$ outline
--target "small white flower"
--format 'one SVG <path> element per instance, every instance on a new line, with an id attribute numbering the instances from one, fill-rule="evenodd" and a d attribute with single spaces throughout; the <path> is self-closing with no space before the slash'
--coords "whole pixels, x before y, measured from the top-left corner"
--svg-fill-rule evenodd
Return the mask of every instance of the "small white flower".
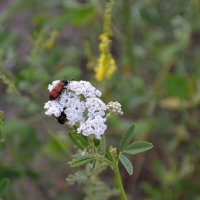
<path id="1" fill-rule="evenodd" d="M 96 98 L 88 98 L 87 97 L 86 102 L 85 104 L 88 109 L 88 115 L 90 118 L 94 118 L 96 116 L 103 116 L 105 115 L 106 107 L 105 103 L 100 99 L 95 97 Z"/>
<path id="2" fill-rule="evenodd" d="M 109 115 L 110 114 L 122 115 L 123 113 L 121 106 L 122 105 L 118 102 L 109 102 L 107 105 L 107 110 L 109 111 Z"/>
<path id="3" fill-rule="evenodd" d="M 85 108 L 86 110 L 85 105 L 86 104 L 78 99 L 74 98 L 73 98 L 69 98 L 65 105 L 66 108 L 64 112 L 65 112 L 66 115 L 69 122 L 67 122 L 71 125 L 73 125 L 78 122 L 79 123 L 85 121 L 84 114 Z"/>
<path id="4" fill-rule="evenodd" d="M 104 133 L 107 127 L 108 126 L 104 124 L 105 120 L 105 119 L 100 116 L 96 116 L 98 117 L 92 118 L 94 119 L 88 118 L 88 120 L 83 123 L 81 123 L 79 128 L 77 130 L 78 133 L 81 133 L 86 136 L 93 135 L 95 135 L 97 139 L 100 139 L 102 134 Z"/>
<path id="5" fill-rule="evenodd" d="M 97 97 L 95 96 L 99 97 L 101 96 L 101 92 L 97 90 L 96 89 L 96 88 L 92 86 L 89 82 L 85 81 L 71 81 L 68 85 L 69 90 L 73 91 L 76 95 L 83 95 L 85 98 L 90 97 Z"/>
<path id="6" fill-rule="evenodd" d="M 50 101 L 49 101 L 45 103 L 44 107 L 47 111 L 46 110 L 45 114 L 50 116 L 53 115 L 56 117 L 59 117 L 61 113 L 63 110 L 63 106 L 58 102 L 54 100 Z"/>

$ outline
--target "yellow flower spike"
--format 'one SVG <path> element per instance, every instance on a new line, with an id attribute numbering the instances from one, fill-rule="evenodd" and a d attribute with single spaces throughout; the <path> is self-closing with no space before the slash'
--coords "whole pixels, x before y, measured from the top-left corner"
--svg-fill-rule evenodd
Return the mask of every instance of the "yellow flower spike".
<path id="1" fill-rule="evenodd" d="M 102 80 L 111 78 L 116 69 L 116 64 L 114 59 L 110 51 L 111 42 L 110 37 L 112 36 L 111 25 L 111 19 L 112 9 L 114 1 L 112 0 L 110 0 L 106 5 L 104 13 L 104 20 L 103 29 L 103 33 L 99 35 L 100 43 L 99 42 L 99 47 L 100 55 L 98 59 L 98 65 L 95 69 L 95 76 L 98 81 L 102 81 Z"/>

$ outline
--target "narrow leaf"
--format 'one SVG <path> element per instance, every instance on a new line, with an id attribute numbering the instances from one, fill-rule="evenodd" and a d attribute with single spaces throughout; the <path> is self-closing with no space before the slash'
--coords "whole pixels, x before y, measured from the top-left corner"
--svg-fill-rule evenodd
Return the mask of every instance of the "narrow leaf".
<path id="1" fill-rule="evenodd" d="M 9 183 L 9 179 L 5 178 L 1 180 L 0 183 L 0 197 L 1 197 L 5 194 L 8 189 Z"/>
<path id="2" fill-rule="evenodd" d="M 108 152 L 106 152 L 104 157 L 107 161 L 108 163 L 112 163 L 113 161 L 112 157 L 111 156 Z"/>
<path id="3" fill-rule="evenodd" d="M 153 147 L 152 143 L 151 143 L 144 141 L 137 141 L 127 146 L 123 152 L 128 154 L 132 154 L 132 155 L 140 153 L 148 150 L 152 148 Z"/>
<path id="4" fill-rule="evenodd" d="M 130 126 L 124 134 L 120 142 L 119 149 L 121 152 L 126 148 L 131 141 L 132 137 L 133 137 L 135 125 L 134 124 Z"/>
<path id="5" fill-rule="evenodd" d="M 92 166 L 92 170 L 94 170 L 96 166 L 96 160 L 92 163 L 93 165 Z"/>
<path id="6" fill-rule="evenodd" d="M 77 167 L 85 164 L 93 160 L 94 160 L 94 156 L 92 155 L 84 155 L 86 156 L 82 156 L 73 160 L 74 161 L 70 162 L 71 167 Z"/>
<path id="7" fill-rule="evenodd" d="M 106 145 L 107 147 L 105 135 L 103 135 L 100 141 L 100 146 L 99 147 L 102 154 L 105 154 L 106 150 Z"/>
<path id="8" fill-rule="evenodd" d="M 78 136 L 81 142 L 84 147 L 88 146 L 88 141 L 87 137 L 81 134 L 77 133 L 76 133 Z"/>
<path id="9" fill-rule="evenodd" d="M 71 140 L 74 144 L 74 145 L 78 147 L 79 149 L 84 150 L 84 146 L 82 141 L 81 140 L 78 136 L 78 134 L 74 132 L 70 132 L 69 135 L 69 136 Z"/>
<path id="10" fill-rule="evenodd" d="M 129 159 L 125 156 L 124 155 L 120 155 L 119 159 L 120 159 L 121 162 L 130 176 L 131 175 L 133 174 L 133 166 Z"/>

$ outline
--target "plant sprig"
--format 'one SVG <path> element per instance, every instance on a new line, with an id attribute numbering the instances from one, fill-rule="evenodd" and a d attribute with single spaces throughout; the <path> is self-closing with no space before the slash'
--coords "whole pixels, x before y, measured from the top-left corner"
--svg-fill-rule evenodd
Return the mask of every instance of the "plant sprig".
<path id="1" fill-rule="evenodd" d="M 73 167 L 78 167 L 86 164 L 90 162 L 94 164 L 99 161 L 103 162 L 106 164 L 114 171 L 117 183 L 123 200 L 127 199 L 123 186 L 119 169 L 119 162 L 123 165 L 129 175 L 133 175 L 133 166 L 127 155 L 134 155 L 149 150 L 153 147 L 152 143 L 144 141 L 136 141 L 132 142 L 132 138 L 134 137 L 134 133 L 135 125 L 133 124 L 126 130 L 121 139 L 118 147 L 114 147 L 110 146 L 109 149 L 107 146 L 106 137 L 103 135 L 100 141 L 96 140 L 93 136 L 89 137 L 86 137 L 73 131 L 69 135 L 71 140 L 77 148 L 84 152 L 83 155 L 80 155 L 68 163 Z"/>

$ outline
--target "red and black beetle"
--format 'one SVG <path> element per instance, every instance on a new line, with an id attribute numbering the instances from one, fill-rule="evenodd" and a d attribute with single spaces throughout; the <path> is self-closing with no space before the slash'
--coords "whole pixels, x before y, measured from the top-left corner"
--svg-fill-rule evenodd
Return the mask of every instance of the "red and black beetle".
<path id="1" fill-rule="evenodd" d="M 70 82 L 66 80 L 62 80 L 58 82 L 53 88 L 50 92 L 50 97 L 49 95 L 50 100 L 55 100 L 61 93 L 64 87 L 65 86 Z"/>

